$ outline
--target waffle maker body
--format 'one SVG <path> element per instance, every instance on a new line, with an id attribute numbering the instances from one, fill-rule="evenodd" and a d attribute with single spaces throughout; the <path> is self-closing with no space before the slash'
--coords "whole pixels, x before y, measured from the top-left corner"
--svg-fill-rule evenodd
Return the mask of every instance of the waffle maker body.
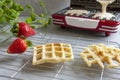
<path id="1" fill-rule="evenodd" d="M 85 0 L 87 1 L 81 0 L 83 1 L 77 0 L 71 0 L 71 6 L 67 8 L 61 10 L 53 14 L 52 13 L 53 22 L 54 24 L 59 25 L 63 28 L 68 27 L 81 29 L 86 30 L 88 30 L 100 32 L 104 32 L 105 34 L 105 36 L 109 36 L 111 32 L 112 33 L 116 33 L 118 30 L 118 28 L 120 24 L 120 5 L 119 7 L 120 3 L 120 0 L 116 1 L 112 4 L 109 5 L 107 9 L 107 12 L 109 12 L 115 15 L 115 17 L 113 17 L 110 19 L 109 20 L 104 18 L 105 19 L 99 19 L 99 17 L 95 18 L 93 18 L 94 15 L 101 10 L 100 7 L 101 7 L 100 4 L 99 4 L 96 2 L 91 0 L 92 2 Z M 64 14 L 69 10 L 85 10 L 89 11 L 89 14 L 84 14 L 84 13 L 81 15 L 76 15 L 75 13 L 73 14 L 67 13 L 69 14 Z"/>

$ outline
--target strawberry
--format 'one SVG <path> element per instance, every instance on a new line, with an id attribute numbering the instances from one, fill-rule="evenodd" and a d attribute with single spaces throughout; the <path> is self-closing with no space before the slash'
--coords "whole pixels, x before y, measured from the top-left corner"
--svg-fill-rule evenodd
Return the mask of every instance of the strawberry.
<path id="1" fill-rule="evenodd" d="M 19 28 L 18 35 L 20 38 L 21 36 L 28 37 L 32 35 L 36 34 L 35 30 L 29 25 L 28 24 L 24 22 L 20 22 L 19 24 Z"/>
<path id="2" fill-rule="evenodd" d="M 24 22 L 18 22 L 20 23 L 15 23 L 12 29 L 11 28 L 11 32 L 14 33 L 12 34 L 18 37 L 28 37 L 36 34 L 36 31 L 28 24 Z"/>
<path id="3" fill-rule="evenodd" d="M 28 49 L 28 43 L 30 42 L 26 42 L 28 41 L 20 38 L 18 38 L 14 40 L 8 48 L 7 52 L 10 53 L 24 53 L 22 52 L 26 51 L 27 47 Z"/>

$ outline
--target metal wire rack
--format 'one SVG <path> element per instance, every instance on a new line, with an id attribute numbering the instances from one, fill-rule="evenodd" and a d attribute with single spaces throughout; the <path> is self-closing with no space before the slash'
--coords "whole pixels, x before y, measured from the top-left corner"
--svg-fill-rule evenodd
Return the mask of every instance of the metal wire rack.
<path id="1" fill-rule="evenodd" d="M 63 43 L 69 43 L 72 45 L 74 56 L 75 59 L 71 61 L 63 63 L 53 64 L 45 64 L 34 66 L 32 66 L 32 56 L 33 52 L 31 51 L 34 49 L 30 48 L 23 54 L 7 54 L 5 49 L 0 49 L 0 80 L 120 80 L 120 68 L 110 69 L 102 69 L 97 65 L 91 66 L 93 67 L 88 67 L 84 61 L 81 58 L 79 54 L 83 49 L 85 47 L 86 47 L 91 44 L 103 43 L 107 45 L 111 45 L 119 48 L 119 44 L 115 42 L 109 41 L 101 41 L 90 39 L 83 38 L 77 37 L 66 36 L 54 34 L 47 33 L 43 34 L 41 33 L 29 38 L 34 44 L 34 46 L 36 45 L 40 45 L 48 43 L 62 42 Z M 10 40 L 14 39 L 15 38 L 11 38 Z"/>

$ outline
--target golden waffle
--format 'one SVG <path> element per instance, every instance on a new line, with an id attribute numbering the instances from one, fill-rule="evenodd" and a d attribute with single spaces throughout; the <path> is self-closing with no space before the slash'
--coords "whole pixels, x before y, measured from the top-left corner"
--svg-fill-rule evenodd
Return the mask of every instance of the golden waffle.
<path id="1" fill-rule="evenodd" d="M 35 65 L 45 63 L 57 63 L 67 61 L 74 59 L 73 58 L 72 48 L 70 44 L 60 43 L 50 43 L 52 44 L 47 44 L 39 46 L 35 46 L 34 48 L 33 61 L 33 65 Z"/>
<path id="2" fill-rule="evenodd" d="M 80 54 L 83 59 L 87 64 L 87 65 L 91 67 L 93 63 L 94 64 L 97 64 L 101 66 L 101 68 L 104 68 L 104 63 L 108 63 L 106 64 L 107 68 L 112 68 L 116 67 L 120 65 L 120 49 L 113 47 L 109 47 L 103 44 L 98 44 L 96 45 L 90 45 L 89 47 L 85 48 L 83 52 L 80 53 Z"/>

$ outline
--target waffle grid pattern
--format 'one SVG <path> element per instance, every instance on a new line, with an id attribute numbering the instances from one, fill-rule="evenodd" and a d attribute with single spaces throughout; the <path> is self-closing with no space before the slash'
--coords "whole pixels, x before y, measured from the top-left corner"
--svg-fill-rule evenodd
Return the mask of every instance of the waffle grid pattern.
<path id="1" fill-rule="evenodd" d="M 47 44 L 40 46 L 38 46 L 34 47 L 33 63 L 33 65 L 45 63 L 56 63 L 68 61 L 73 59 L 73 55 L 71 45 L 70 44 L 58 43 L 50 43 L 52 44 Z"/>
<path id="2" fill-rule="evenodd" d="M 104 68 L 104 63 L 106 62 L 107 69 L 108 68 L 112 68 L 120 66 L 120 49 L 112 47 L 109 47 L 103 44 L 98 44 L 96 45 L 90 45 L 89 47 L 85 48 L 83 52 L 80 53 L 80 54 L 85 62 L 87 63 L 87 65 L 91 67 L 93 63 L 94 64 L 97 64 L 101 66 L 101 68 Z"/>

